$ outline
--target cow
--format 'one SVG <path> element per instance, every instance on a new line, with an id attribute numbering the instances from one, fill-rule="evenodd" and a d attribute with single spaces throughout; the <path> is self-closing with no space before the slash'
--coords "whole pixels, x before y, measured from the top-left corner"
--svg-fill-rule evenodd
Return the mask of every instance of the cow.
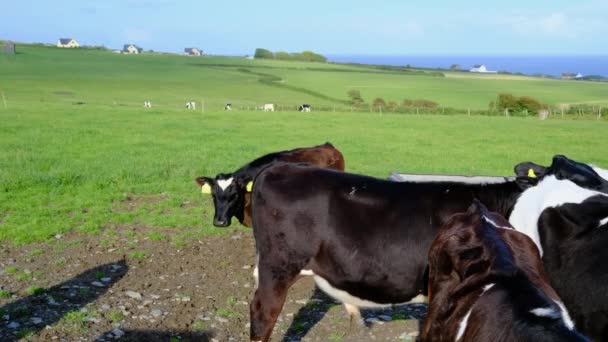
<path id="1" fill-rule="evenodd" d="M 196 108 L 196 102 L 194 101 L 190 101 L 186 102 L 186 105 L 185 105 L 187 109 L 195 110 Z"/>
<path id="2" fill-rule="evenodd" d="M 151 108 L 152 106 L 151 101 L 144 101 L 144 108 Z"/>
<path id="3" fill-rule="evenodd" d="M 550 284 L 535 244 L 528 236 L 515 230 L 502 215 L 488 211 L 481 202 L 475 200 L 466 213 L 455 214 L 441 229 L 432 243 L 429 252 L 429 307 L 421 333 L 421 341 L 589 341 L 577 332 L 565 306 Z"/>
<path id="4" fill-rule="evenodd" d="M 246 189 L 262 169 L 277 162 L 307 163 L 321 167 L 344 171 L 345 163 L 342 153 L 331 144 L 327 143 L 311 147 L 299 148 L 266 154 L 246 164 L 232 173 L 221 173 L 213 177 L 199 177 L 195 180 L 198 185 L 212 194 L 215 210 L 213 224 L 217 227 L 225 227 L 231 225 L 231 217 L 236 217 L 241 224 L 251 228 L 251 189 Z"/>
<path id="5" fill-rule="evenodd" d="M 274 112 L 275 108 L 274 110 L 274 104 L 264 104 L 262 107 L 262 108 L 264 112 L 271 111 L 269 112 Z"/>
<path id="6" fill-rule="evenodd" d="M 552 284 L 564 301 L 580 331 L 594 340 L 608 342 L 608 266 L 605 262 L 608 258 L 608 171 L 600 168 L 571 160 L 564 156 L 554 156 L 551 166 L 545 167 L 531 163 L 522 163 L 515 169 L 520 177 L 524 177 L 530 168 L 538 184 L 523 193 L 520 202 L 516 205 L 518 214 L 510 218 L 511 223 L 519 230 L 530 236 L 534 240 L 541 252 L 543 261 Z"/>
<path id="7" fill-rule="evenodd" d="M 228 111 L 230 111 L 232 109 L 232 105 L 229 103 L 226 104 L 224 109 Z"/>
<path id="8" fill-rule="evenodd" d="M 255 341 L 267 341 L 285 300 L 289 288 L 301 275 L 313 276 L 319 288 L 344 304 L 352 319 L 360 320 L 359 307 L 378 307 L 399 303 L 423 301 L 427 291 L 425 280 L 428 249 L 439 228 L 453 214 L 465 211 L 475 197 L 483 201 L 493 210 L 507 217 L 521 193 L 529 184 L 505 179 L 487 183 L 445 181 L 421 182 L 397 182 L 295 164 L 278 163 L 263 170 L 255 179 L 252 194 L 252 215 L 257 257 L 257 265 L 254 271 L 257 287 L 250 305 L 250 338 Z"/>
<path id="9" fill-rule="evenodd" d="M 298 107 L 298 111 L 303 112 L 311 112 L 311 108 L 310 104 L 303 104 L 299 106 Z"/>

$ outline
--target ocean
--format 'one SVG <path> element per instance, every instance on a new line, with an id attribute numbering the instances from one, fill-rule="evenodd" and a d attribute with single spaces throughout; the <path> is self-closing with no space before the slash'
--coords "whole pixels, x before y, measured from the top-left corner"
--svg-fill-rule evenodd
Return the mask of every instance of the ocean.
<path id="1" fill-rule="evenodd" d="M 567 72 L 575 74 L 579 73 L 585 76 L 596 75 L 608 77 L 608 55 L 556 56 L 452 56 L 436 55 L 432 56 L 412 55 L 326 55 L 331 62 L 372 64 L 403 66 L 408 65 L 415 67 L 448 69 L 454 64 L 460 65 L 462 69 L 467 70 L 478 64 L 484 64 L 488 70 L 528 74 L 526 75 L 542 74 L 558 77 Z"/>

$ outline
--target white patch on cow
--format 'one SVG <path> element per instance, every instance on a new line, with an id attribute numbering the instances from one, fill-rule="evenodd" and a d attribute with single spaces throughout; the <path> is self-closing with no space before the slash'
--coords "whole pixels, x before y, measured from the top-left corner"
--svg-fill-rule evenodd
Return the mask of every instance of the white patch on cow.
<path id="1" fill-rule="evenodd" d="M 227 187 L 231 185 L 233 181 L 233 177 L 232 177 L 225 180 L 220 180 L 222 179 L 217 180 L 217 183 L 219 187 L 220 187 L 222 191 L 225 191 Z"/>
<path id="2" fill-rule="evenodd" d="M 485 285 L 483 288 L 482 294 L 491 289 L 495 284 L 496 283 L 492 283 Z M 481 297 L 481 294 L 480 295 Z"/>
<path id="3" fill-rule="evenodd" d="M 255 289 L 257 289 L 259 285 L 259 270 L 258 266 L 259 262 L 259 256 L 256 252 L 256 260 L 255 267 L 253 271 L 253 275 L 255 282 Z"/>
<path id="4" fill-rule="evenodd" d="M 496 228 L 508 229 L 512 229 L 510 227 L 502 226 L 499 225 L 491 219 L 486 216 L 483 216 L 483 219 L 492 225 Z"/>
<path id="5" fill-rule="evenodd" d="M 314 276 L 314 272 L 311 270 L 301 270 L 300 273 L 300 275 L 305 276 Z"/>
<path id="6" fill-rule="evenodd" d="M 401 182 L 426 183 L 427 182 L 446 182 L 470 184 L 499 184 L 513 181 L 516 177 L 487 176 L 476 176 L 454 175 L 408 174 L 402 174 L 394 173 L 388 178 L 391 180 Z"/>
<path id="7" fill-rule="evenodd" d="M 458 341 L 464 334 L 465 333 L 468 322 L 468 320 L 472 312 L 472 309 L 470 309 L 459 324 L 459 328 L 456 336 L 455 341 Z"/>
<path id="8" fill-rule="evenodd" d="M 558 314 L 559 313 L 555 312 L 552 308 L 537 308 L 530 310 L 530 314 L 531 313 L 537 316 L 542 317 L 556 318 Z"/>
<path id="9" fill-rule="evenodd" d="M 566 326 L 569 330 L 573 330 L 574 328 L 574 324 L 566 308 L 563 303 L 559 301 L 555 301 L 555 302 L 559 307 L 561 311 L 563 321 Z"/>
<path id="10" fill-rule="evenodd" d="M 362 323 L 361 318 L 362 320 L 361 313 L 358 307 L 347 303 L 344 303 L 344 305 L 345 309 L 351 318 L 352 319 L 354 319 L 358 321 L 358 323 Z"/>
<path id="11" fill-rule="evenodd" d="M 568 180 L 558 180 L 553 174 L 546 177 L 536 186 L 530 188 L 523 192 L 518 199 L 508 220 L 515 229 L 529 236 L 536 244 L 542 257 L 543 251 L 540 242 L 538 230 L 538 221 L 541 214 L 545 209 L 562 205 L 566 203 L 573 203 L 578 204 L 590 197 L 600 195 L 608 197 L 608 194 L 595 191 L 580 187 Z"/>
<path id="12" fill-rule="evenodd" d="M 361 308 L 377 308 L 388 307 L 392 305 L 406 304 L 417 303 L 421 303 L 428 302 L 428 298 L 423 295 L 418 295 L 414 297 L 407 302 L 403 303 L 399 303 L 385 304 L 377 303 L 354 296 L 343 290 L 334 287 L 325 279 L 317 275 L 314 275 L 315 282 L 319 288 L 327 294 L 335 299 L 347 304 Z"/>
<path id="13" fill-rule="evenodd" d="M 600 221 L 599 226 L 602 226 L 608 223 L 608 217 L 605 218 L 601 220 Z"/>

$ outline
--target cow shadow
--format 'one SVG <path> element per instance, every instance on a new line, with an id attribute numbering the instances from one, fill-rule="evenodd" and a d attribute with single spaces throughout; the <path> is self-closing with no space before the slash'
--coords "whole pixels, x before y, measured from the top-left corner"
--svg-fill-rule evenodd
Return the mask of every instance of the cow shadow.
<path id="1" fill-rule="evenodd" d="M 0 324 L 0 341 L 16 341 L 21 337 L 20 333 L 25 332 L 34 334 L 40 331 L 48 325 L 52 325 L 58 322 L 68 313 L 80 310 L 107 292 L 112 285 L 122 279 L 128 271 L 127 261 L 123 260 L 105 264 L 92 268 L 50 288 L 32 290 L 32 294 L 9 303 L 0 308 L 1 317 Z"/>
<path id="2" fill-rule="evenodd" d="M 210 330 L 202 331 L 168 330 L 169 331 L 159 330 L 154 330 L 135 329 L 131 330 L 122 330 L 119 337 L 116 337 L 114 331 L 108 331 L 95 338 L 94 341 L 110 341 L 117 338 L 119 341 L 138 342 L 144 341 L 149 342 L 165 342 L 169 341 L 192 342 L 209 342 L 215 335 L 214 331 Z"/>
<path id="3" fill-rule="evenodd" d="M 295 315 L 291 324 L 281 340 L 283 342 L 292 342 L 301 341 L 314 327 L 318 323 L 323 319 L 331 307 L 336 306 L 342 306 L 342 304 L 337 302 L 315 286 L 315 291 L 306 305 L 300 308 Z M 388 317 L 392 321 L 404 321 L 406 330 L 420 331 L 422 322 L 426 316 L 428 304 L 404 304 L 402 305 L 395 305 L 384 308 L 368 309 L 361 309 L 361 313 L 363 321 L 361 328 L 370 328 L 374 325 L 387 319 Z M 347 314 L 344 309 L 343 316 L 347 318 Z M 359 324 L 354 321 L 353 324 Z"/>
<path id="4" fill-rule="evenodd" d="M 332 306 L 339 305 L 331 298 L 322 291 L 315 285 L 315 289 L 307 304 L 300 308 L 294 316 L 293 320 L 281 341 L 286 342 L 300 341 L 317 323 L 321 321 Z"/>

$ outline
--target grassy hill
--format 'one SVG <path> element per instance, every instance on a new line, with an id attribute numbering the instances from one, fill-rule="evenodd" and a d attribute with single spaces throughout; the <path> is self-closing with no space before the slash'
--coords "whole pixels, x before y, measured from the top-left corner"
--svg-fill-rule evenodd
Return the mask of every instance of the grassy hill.
<path id="1" fill-rule="evenodd" d="M 132 55 L 120 55 L 109 51 L 80 49 L 69 50 L 38 46 L 18 45 L 19 54 L 14 56 L 0 55 L 0 66 L 2 74 L 2 87 L 10 102 L 68 102 L 79 101 L 104 105 L 140 105 L 145 99 L 161 106 L 181 106 L 187 99 L 204 100 L 209 109 L 219 109 L 229 102 L 239 106 L 252 106 L 270 102 L 293 106 L 305 102 L 318 106 L 323 105 L 349 108 L 342 103 L 347 100 L 346 92 L 351 89 L 359 89 L 367 103 L 378 97 L 400 103 L 404 99 L 426 98 L 447 107 L 483 109 L 501 92 L 530 96 L 549 104 L 591 102 L 597 104 L 608 104 L 608 84 L 604 83 L 564 81 L 505 75 L 477 75 L 459 72 L 446 73 L 446 77 L 429 76 L 429 71 L 422 75 L 415 75 L 398 68 L 381 69 L 373 66 L 366 66 L 263 60 L 250 60 L 238 57 L 211 57 L 195 58 L 184 56 L 154 54 Z"/>
<path id="2" fill-rule="evenodd" d="M 545 101 L 597 101 L 607 94 L 608 84 L 511 78 L 497 80 L 477 77 L 435 77 L 363 66 L 248 60 L 243 58 L 211 57 L 196 58 L 153 54 L 137 56 L 118 55 L 111 52 L 85 49 L 69 50 L 31 46 L 18 46 L 19 55 L 11 56 L 0 55 L 0 90 L 6 94 L 7 106 L 0 105 L 0 240 L 21 243 L 45 239 L 73 229 L 90 232 L 111 231 L 134 225 L 158 228 L 175 228 L 175 239 L 228 231 L 211 227 L 213 211 L 211 199 L 200 194 L 193 181 L 194 177 L 233 170 L 254 158 L 269 152 L 331 141 L 345 154 L 347 171 L 385 177 L 392 171 L 430 173 L 481 174 L 511 174 L 514 163 L 527 160 L 548 164 L 553 154 L 562 153 L 574 158 L 608 167 L 608 155 L 604 146 L 607 121 L 539 120 L 535 119 L 473 116 L 427 116 L 338 112 L 286 112 L 222 111 L 224 103 L 251 105 L 271 102 L 295 105 L 302 102 L 340 106 L 348 89 L 356 84 L 368 102 L 372 96 L 415 98 L 423 97 L 454 105 L 485 107 L 498 90 L 539 97 Z M 183 107 L 185 100 L 205 98 L 206 111 L 188 111 Z M 144 110 L 143 100 L 153 101 L 153 109 Z M 259 79 L 280 78 L 275 85 Z"/>

